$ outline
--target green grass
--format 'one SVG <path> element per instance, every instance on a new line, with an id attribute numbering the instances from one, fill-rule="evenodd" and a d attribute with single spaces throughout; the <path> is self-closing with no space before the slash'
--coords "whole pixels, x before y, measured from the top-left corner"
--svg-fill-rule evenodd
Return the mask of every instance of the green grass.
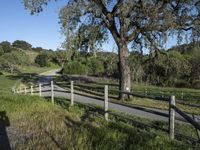
<path id="1" fill-rule="evenodd" d="M 60 68 L 60 67 L 56 65 L 53 65 L 49 67 L 44 67 L 30 66 L 23 66 L 20 71 L 23 73 L 35 73 L 39 74 L 53 69 L 57 69 Z"/>
<path id="2" fill-rule="evenodd" d="M 192 103 L 199 104 L 200 104 L 200 89 L 184 88 L 165 87 L 161 87 L 150 85 L 142 84 L 132 83 L 132 91 L 133 93 L 142 95 L 159 97 L 163 97 L 167 98 L 172 95 L 175 95 L 177 99 Z M 96 77 L 84 76 L 85 79 L 88 79 L 94 82 L 96 82 L 106 84 L 118 84 L 118 81 L 114 79 L 110 78 Z M 109 89 L 112 90 L 118 90 L 118 87 L 116 86 L 109 86 Z M 89 85 L 96 86 L 101 86 L 103 89 L 103 85 L 95 85 L 95 83 L 91 84 L 86 83 Z M 80 82 L 78 78 L 79 76 L 78 76 L 68 75 L 72 77 L 77 77 L 77 81 Z M 109 92 L 112 94 L 116 95 L 119 93 L 113 92 Z M 81 77 L 83 78 L 83 76 L 80 76 Z M 82 81 L 83 83 L 83 80 Z"/>
<path id="3" fill-rule="evenodd" d="M 0 104 L 0 111 L 6 111 L 8 117 L 11 125 L 8 129 L 9 133 L 14 132 L 15 134 L 8 135 L 14 141 L 10 141 L 13 149 L 29 149 L 34 147 L 34 149 L 104 149 L 152 149 L 192 149 L 192 145 L 182 142 L 174 140 L 174 141 L 169 140 L 168 135 L 152 129 L 142 129 L 119 121 L 117 122 L 113 121 L 107 122 L 103 119 L 95 117 L 92 114 L 88 113 L 88 109 L 80 106 L 69 107 L 65 110 L 58 106 L 54 106 L 47 102 L 42 98 L 26 96 L 14 96 L 9 94 L 9 95 L 0 96 L 1 101 Z"/>
<path id="4" fill-rule="evenodd" d="M 109 98 L 110 101 L 115 101 L 119 103 L 124 103 L 129 104 L 135 106 L 139 106 L 151 108 L 155 108 L 164 110 L 168 110 L 169 108 L 169 102 L 165 101 L 156 100 L 147 98 L 143 98 L 132 96 L 131 97 L 131 98 L 125 101 L 120 101 L 113 98 Z M 89 84 L 84 84 L 89 87 L 80 87 L 75 84 L 74 87 L 76 92 L 79 93 L 83 94 L 87 96 L 94 96 L 98 98 L 103 98 L 103 95 L 104 89 L 103 85 Z M 198 107 L 194 107 L 186 105 L 176 103 L 178 104 L 175 105 L 182 110 L 182 111 L 193 114 L 200 115 L 200 108 Z M 112 91 L 110 91 L 109 94 L 109 96 L 112 96 L 117 98 L 117 93 Z M 90 93 L 91 92 L 98 94 L 102 94 L 102 96 L 97 96 Z M 62 81 L 61 77 L 57 77 L 56 80 L 61 82 Z M 63 83 L 64 86 L 70 86 L 70 83 L 67 84 Z M 115 88 L 110 87 L 109 86 L 109 90 Z M 66 89 L 70 90 L 70 87 L 66 88 Z M 84 91 L 81 91 L 81 89 L 84 89 Z M 77 88 L 79 89 L 76 89 Z"/>
<path id="5" fill-rule="evenodd" d="M 145 91 L 147 91 L 147 95 L 150 95 L 160 97 L 168 97 L 172 95 L 175 95 L 177 99 L 181 99 L 188 102 L 195 103 L 199 103 L 200 105 L 200 90 L 198 89 L 187 88 L 183 88 L 165 87 L 160 87 L 151 85 L 135 84 L 134 83 L 133 88 L 135 93 L 137 93 L 145 95 Z"/>
<path id="6" fill-rule="evenodd" d="M 135 106 L 141 106 L 151 108 L 155 108 L 165 110 L 169 110 L 169 102 L 165 101 L 161 101 L 145 98 L 132 97 L 127 101 L 125 101 L 125 103 L 134 105 Z M 193 114 L 200 115 L 200 108 L 198 107 L 194 107 L 181 104 L 176 104 L 176 106 L 182 110 L 182 111 Z"/>
<path id="7" fill-rule="evenodd" d="M 10 144 L 13 149 L 85 149 L 91 150 L 96 149 L 105 150 L 116 149 L 114 150 L 123 149 L 146 149 L 150 150 L 161 149 L 178 149 L 182 150 L 187 149 L 193 149 L 198 145 L 193 145 L 185 141 L 169 140 L 168 134 L 149 128 L 145 128 L 139 125 L 121 121 L 119 119 L 111 117 L 111 121 L 106 122 L 99 113 L 89 109 L 91 108 L 76 105 L 70 108 L 67 102 L 63 103 L 64 109 L 61 104 L 57 105 L 53 105 L 42 98 L 35 96 L 15 95 L 6 91 L 12 86 L 13 81 L 2 75 L 0 82 L 3 86 L 0 95 L 0 111 L 5 111 L 11 125 L 6 129 L 10 139 Z M 136 121 L 151 123 L 150 121 L 138 118 L 133 118 Z M 165 126 L 165 124 L 158 122 L 159 126 Z"/>
<path id="8" fill-rule="evenodd" d="M 11 88 L 15 83 L 15 81 L 10 79 L 4 75 L 0 75 L 0 92 L 11 92 Z"/>

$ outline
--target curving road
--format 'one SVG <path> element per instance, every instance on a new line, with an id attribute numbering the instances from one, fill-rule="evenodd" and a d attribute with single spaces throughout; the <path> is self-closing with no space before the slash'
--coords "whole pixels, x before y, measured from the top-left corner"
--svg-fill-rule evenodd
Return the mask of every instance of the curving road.
<path id="1" fill-rule="evenodd" d="M 109 109 L 112 110 L 119 112 L 125 113 L 127 114 L 136 116 L 153 120 L 166 121 L 168 121 L 169 112 L 165 110 L 156 109 L 137 106 L 129 106 L 125 104 L 118 104 L 114 102 L 109 102 Z M 96 99 L 90 96 L 86 96 L 81 94 L 74 94 L 74 101 L 77 102 L 85 104 L 92 104 L 97 105 L 103 107 L 104 105 L 104 101 L 102 100 Z M 59 97 L 63 98 L 70 99 L 70 91 L 66 90 L 63 88 L 57 85 L 54 85 L 54 91 L 55 89 L 54 95 L 55 97 Z M 50 83 L 48 82 L 52 79 L 52 75 L 54 75 L 59 71 L 58 69 L 50 72 L 40 79 L 46 81 L 41 83 Z M 51 95 L 51 91 L 50 93 L 51 88 L 50 85 L 47 85 L 42 87 L 42 96 L 46 97 L 50 97 Z M 181 122 L 186 122 L 185 119 L 178 114 L 176 112 L 176 121 Z M 200 116 L 197 117 L 200 118 Z"/>

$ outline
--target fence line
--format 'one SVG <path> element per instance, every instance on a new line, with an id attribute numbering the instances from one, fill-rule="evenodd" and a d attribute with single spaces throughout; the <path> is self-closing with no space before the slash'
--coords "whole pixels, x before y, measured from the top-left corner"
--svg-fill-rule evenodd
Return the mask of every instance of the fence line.
<path id="1" fill-rule="evenodd" d="M 169 103 L 169 114 L 168 118 L 169 122 L 168 130 L 170 139 L 174 139 L 175 133 L 175 112 L 177 112 L 179 114 L 189 123 L 195 128 L 198 134 L 197 136 L 199 137 L 200 125 L 196 119 L 192 118 L 184 112 L 179 109 L 176 105 L 175 101 L 175 96 L 172 96 L 168 99 Z M 109 94 L 108 85 L 105 85 L 104 88 L 104 114 L 105 120 L 107 120 L 108 122 L 109 106 Z M 35 93 L 39 92 L 39 96 L 42 96 L 42 92 L 45 92 L 44 90 L 42 91 L 42 86 L 44 86 L 40 82 L 39 86 L 35 86 L 33 87 L 38 87 L 38 91 L 31 86 L 29 91 L 27 91 L 27 87 L 24 88 L 24 94 L 30 93 L 32 96 L 34 92 Z M 67 91 L 63 91 L 54 89 L 55 84 L 53 83 L 55 82 L 51 81 L 51 84 L 45 84 L 45 87 L 47 85 L 51 85 L 51 90 L 45 90 L 51 92 L 51 99 L 53 105 L 54 103 L 54 97 L 55 99 L 54 91 L 64 92 L 65 93 Z M 70 83 L 70 105 L 73 106 L 74 106 L 74 93 L 75 95 L 74 88 L 74 83 L 72 80 Z M 23 93 L 21 86 L 19 89 L 18 89 L 13 90 L 17 92 L 14 93 Z M 136 95 L 136 94 L 129 92 L 117 91 L 119 92 L 130 95 Z M 118 103 L 118 105 L 124 105 L 126 104 L 122 104 Z M 167 100 L 164 98 L 162 98 L 162 100 Z M 113 102 L 111 101 L 110 101 L 111 103 Z M 111 91 L 113 91 L 112 89 Z"/>

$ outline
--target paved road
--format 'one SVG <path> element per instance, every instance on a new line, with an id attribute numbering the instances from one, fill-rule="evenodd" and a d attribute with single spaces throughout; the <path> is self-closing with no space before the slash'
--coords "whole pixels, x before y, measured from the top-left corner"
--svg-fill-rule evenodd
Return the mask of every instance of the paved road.
<path id="1" fill-rule="evenodd" d="M 47 83 L 51 83 L 49 82 L 53 80 L 53 76 L 57 76 L 59 71 L 62 69 L 54 69 L 40 74 L 42 77 L 36 82 L 39 83 L 45 83 L 43 84 Z"/>
<path id="2" fill-rule="evenodd" d="M 129 106 L 113 103 L 115 102 L 109 102 L 109 109 L 112 110 L 119 112 L 125 113 L 127 114 L 136 116 L 153 120 L 166 121 L 168 121 L 168 118 L 169 112 L 165 110 L 156 109 L 137 106 Z M 103 107 L 104 105 L 104 104 L 103 100 L 99 100 L 91 97 L 85 96 L 78 94 L 74 94 L 74 101 L 77 102 L 85 104 L 92 104 L 97 105 Z M 55 97 L 60 97 L 68 99 L 70 99 L 70 92 L 61 87 L 57 85 L 53 85 L 55 86 L 54 89 L 57 90 L 59 90 L 54 92 Z M 50 93 L 51 88 L 50 85 L 47 85 L 42 87 L 42 96 L 47 97 L 51 96 L 51 91 Z M 176 113 L 176 120 L 179 122 L 185 122 L 185 119 L 180 116 L 180 115 Z M 46 82 L 47 82 L 51 79 L 51 75 L 46 75 L 48 76 L 42 78 L 45 79 L 46 77 Z M 54 73 L 50 72 L 52 74 L 57 74 L 55 73 L 59 70 L 55 70 Z M 198 118 L 200 118 L 199 115 Z M 43 83 L 45 83 L 44 81 Z M 63 92 L 60 92 L 61 91 Z"/>

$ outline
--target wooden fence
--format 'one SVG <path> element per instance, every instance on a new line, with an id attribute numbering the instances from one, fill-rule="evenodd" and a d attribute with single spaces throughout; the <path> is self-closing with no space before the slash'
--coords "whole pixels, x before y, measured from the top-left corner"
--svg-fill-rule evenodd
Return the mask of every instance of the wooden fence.
<path id="1" fill-rule="evenodd" d="M 175 133 L 175 116 L 176 112 L 181 116 L 196 129 L 197 135 L 200 142 L 200 125 L 195 116 L 191 117 L 176 106 L 176 103 L 175 96 L 172 96 L 167 99 L 165 98 L 159 98 L 159 100 L 162 100 L 169 101 L 169 112 L 168 121 L 169 125 L 168 127 L 169 137 L 172 139 L 174 139 Z M 26 94 L 30 93 L 32 96 L 35 92 L 37 95 L 37 92 L 39 96 L 42 96 L 42 92 L 46 92 L 47 91 L 42 91 L 42 86 L 50 86 L 51 88 L 51 90 L 46 90 L 50 92 L 51 100 L 52 104 L 54 104 L 54 99 L 55 97 L 54 92 L 57 91 L 61 92 L 65 92 L 66 91 L 57 90 L 54 88 L 55 86 L 53 81 L 50 82 L 52 83 L 44 84 L 40 84 L 36 86 L 30 86 L 30 88 L 24 87 L 24 89 L 20 88 L 22 87 L 13 90 L 14 93 L 21 94 Z M 108 85 L 105 85 L 103 89 L 102 88 L 98 88 L 104 91 L 103 96 L 105 98 L 101 99 L 104 100 L 104 116 L 107 121 L 109 120 L 109 113 L 112 111 L 109 111 L 109 101 L 111 102 L 113 102 L 109 100 L 109 94 Z M 68 86 L 70 90 L 70 105 L 73 106 L 74 104 L 74 94 L 75 94 L 74 90 L 74 86 L 76 86 L 78 85 L 83 88 L 84 86 L 85 85 L 76 84 L 75 85 L 73 81 L 69 82 L 66 83 L 70 84 L 69 83 L 71 84 Z M 125 94 L 130 95 L 141 97 L 142 96 L 134 93 L 121 91 L 113 90 L 115 92 L 120 92 Z M 119 102 L 116 104 L 125 106 L 124 105 L 128 106 L 127 104 L 123 104 Z M 153 99 L 157 97 L 145 96 L 147 98 L 151 98 Z M 56 85 L 61 85 L 61 83 L 57 83 Z M 88 87 L 90 86 L 86 86 L 84 87 Z M 63 88 L 63 86 L 60 87 Z"/>

